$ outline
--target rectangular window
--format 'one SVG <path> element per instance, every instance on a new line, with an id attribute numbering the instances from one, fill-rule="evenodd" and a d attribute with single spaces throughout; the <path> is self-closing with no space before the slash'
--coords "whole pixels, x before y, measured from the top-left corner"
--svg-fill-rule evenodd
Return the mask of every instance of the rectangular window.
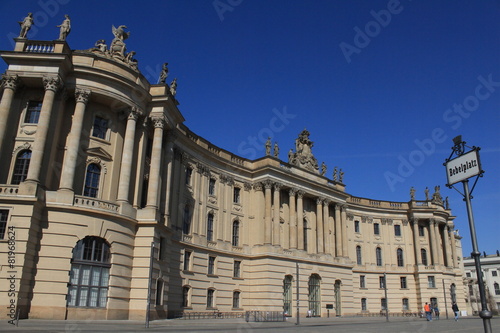
<path id="1" fill-rule="evenodd" d="M 405 311 L 409 310 L 409 299 L 405 298 L 403 298 L 402 303 L 402 309 Z"/>
<path id="2" fill-rule="evenodd" d="M 233 197 L 233 203 L 238 203 L 239 205 L 240 201 L 240 188 L 236 187 L 234 188 Z"/>
<path id="3" fill-rule="evenodd" d="M 38 101 L 29 101 L 28 104 L 27 111 L 25 117 L 24 123 L 26 123 L 37 124 L 39 120 L 40 114 L 41 112 L 42 102 Z"/>
<path id="4" fill-rule="evenodd" d="M 238 278 L 240 278 L 241 272 L 240 273 L 241 267 L 241 261 L 235 260 L 234 262 L 233 277 Z"/>
<path id="5" fill-rule="evenodd" d="M 434 288 L 436 287 L 435 283 L 435 279 L 434 276 L 428 276 L 428 287 L 430 288 Z"/>
<path id="6" fill-rule="evenodd" d="M 9 214 L 9 210 L 2 210 L 4 209 L 0 210 L 0 239 L 4 239 L 7 227 L 8 216 Z"/>
<path id="7" fill-rule="evenodd" d="M 162 305 L 163 303 L 163 280 L 159 279 L 158 278 L 156 285 L 156 293 L 155 304 L 158 305 Z"/>
<path id="8" fill-rule="evenodd" d="M 183 270 L 185 271 L 189 271 L 190 270 L 191 258 L 192 252 L 190 251 L 185 251 L 184 256 Z"/>
<path id="9" fill-rule="evenodd" d="M 239 291 L 235 291 L 234 293 L 233 291 L 233 308 L 237 309 L 238 308 L 240 307 L 239 303 L 240 297 L 240 293 Z"/>
<path id="10" fill-rule="evenodd" d="M 405 277 L 400 277 L 400 285 L 401 289 L 407 289 L 407 278 Z"/>
<path id="11" fill-rule="evenodd" d="M 360 288 L 365 288 L 366 284 L 365 283 L 365 277 L 366 276 L 362 275 L 360 277 Z"/>
<path id="12" fill-rule="evenodd" d="M 366 311 L 367 309 L 367 302 L 366 298 L 362 298 L 361 301 L 361 309 L 362 311 Z"/>
<path id="13" fill-rule="evenodd" d="M 359 221 L 354 221 L 354 228 L 356 233 L 359 233 L 360 231 L 360 226 Z"/>
<path id="14" fill-rule="evenodd" d="M 426 236 L 425 235 L 425 229 L 423 225 L 419 225 L 418 228 L 419 232 L 419 236 L 422 237 Z"/>
<path id="15" fill-rule="evenodd" d="M 468 272 L 465 274 L 467 275 L 465 276 L 470 278 L 471 277 L 471 273 L 469 272 Z"/>
<path id="16" fill-rule="evenodd" d="M 185 184 L 189 186 L 191 184 L 191 180 L 193 169 L 189 167 L 186 169 L 186 173 Z"/>
<path id="17" fill-rule="evenodd" d="M 379 223 L 375 223 L 373 224 L 374 228 L 374 234 L 376 235 L 380 235 L 380 230 Z"/>
<path id="18" fill-rule="evenodd" d="M 92 136 L 95 137 L 102 139 L 106 139 L 108 128 L 108 120 L 104 118 L 99 116 L 95 116 L 94 121 L 93 127 Z"/>
<path id="19" fill-rule="evenodd" d="M 386 310 L 387 308 L 387 303 L 385 298 L 382 298 L 381 301 L 381 310 Z"/>
<path id="20" fill-rule="evenodd" d="M 166 244 L 166 239 L 164 237 L 160 237 L 159 242 L 158 255 L 158 259 L 161 260 L 165 259 L 165 255 L 164 253 L 166 249 L 165 242 Z"/>
<path id="21" fill-rule="evenodd" d="M 210 275 L 214 275 L 215 273 L 215 263 L 216 257 L 212 256 L 209 256 L 208 263 L 208 274 Z"/>
<path id="22" fill-rule="evenodd" d="M 472 296 L 474 295 L 473 287 L 472 285 L 468 285 L 469 295 Z"/>
<path id="23" fill-rule="evenodd" d="M 394 225 L 395 236 L 398 237 L 402 236 L 401 235 L 401 225 Z"/>
<path id="24" fill-rule="evenodd" d="M 215 195 L 215 188 L 216 180 L 212 178 L 209 181 L 209 195 Z"/>
<path id="25" fill-rule="evenodd" d="M 496 277 L 498 273 L 496 270 L 494 271 L 492 271 L 492 276 Z"/>
<path id="26" fill-rule="evenodd" d="M 379 286 L 381 289 L 385 289 L 385 276 L 380 276 L 379 279 Z"/>
<path id="27" fill-rule="evenodd" d="M 213 308 L 213 307 L 214 301 L 213 303 L 214 297 L 214 289 L 208 289 L 207 292 L 207 308 Z"/>

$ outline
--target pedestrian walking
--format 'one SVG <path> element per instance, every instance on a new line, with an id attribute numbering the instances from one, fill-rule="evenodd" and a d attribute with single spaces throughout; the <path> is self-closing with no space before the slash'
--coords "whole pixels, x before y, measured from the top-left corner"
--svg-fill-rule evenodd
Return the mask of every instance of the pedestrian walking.
<path id="1" fill-rule="evenodd" d="M 459 309 L 456 303 L 453 303 L 452 308 L 453 311 L 455 316 L 455 321 L 458 321 L 459 315 Z"/>
<path id="2" fill-rule="evenodd" d="M 431 306 L 426 302 L 424 306 L 424 310 L 426 315 L 427 321 L 432 321 L 432 313 Z"/>
<path id="3" fill-rule="evenodd" d="M 439 320 L 440 312 L 438 306 L 436 305 L 433 309 L 434 315 L 437 320 Z"/>

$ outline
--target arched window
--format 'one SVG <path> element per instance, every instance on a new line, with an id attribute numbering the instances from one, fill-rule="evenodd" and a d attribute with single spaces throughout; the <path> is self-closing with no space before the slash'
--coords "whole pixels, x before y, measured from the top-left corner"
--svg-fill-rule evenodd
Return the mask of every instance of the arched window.
<path id="1" fill-rule="evenodd" d="M 71 262 L 71 269 L 67 300 L 68 306 L 83 307 L 106 307 L 108 289 L 110 262 L 110 248 L 106 241 L 100 237 L 88 236 L 78 242 L 73 250 L 73 256 Z"/>
<path id="2" fill-rule="evenodd" d="M 209 241 L 213 241 L 214 225 L 214 215 L 211 213 L 209 213 L 207 219 L 207 240 Z"/>
<path id="3" fill-rule="evenodd" d="M 234 291 L 233 294 L 233 308 L 236 309 L 240 308 L 240 291 Z"/>
<path id="4" fill-rule="evenodd" d="M 31 150 L 22 150 L 17 156 L 16 161 L 14 167 L 12 179 L 11 183 L 16 185 L 19 184 L 24 181 L 27 177 L 30 161 L 32 153 Z"/>
<path id="5" fill-rule="evenodd" d="M 359 246 L 356 246 L 356 256 L 357 264 L 360 265 L 362 264 L 362 257 L 361 246 L 357 245 Z"/>
<path id="6" fill-rule="evenodd" d="M 499 284 L 495 282 L 494 285 L 495 295 L 500 295 L 500 288 Z"/>
<path id="7" fill-rule="evenodd" d="M 320 297 L 321 293 L 320 287 L 320 283 L 321 277 L 317 274 L 312 274 L 309 279 L 308 286 L 308 309 L 311 310 L 311 316 L 321 316 L 321 301 Z"/>
<path id="8" fill-rule="evenodd" d="M 188 286 L 183 286 L 182 291 L 182 307 L 189 307 L 190 305 L 190 287 Z"/>
<path id="9" fill-rule="evenodd" d="M 404 265 L 403 250 L 399 248 L 398 250 L 397 248 L 397 263 L 398 267 L 403 267 Z"/>
<path id="10" fill-rule="evenodd" d="M 233 222 L 232 233 L 232 246 L 239 246 L 239 232 L 240 224 L 238 220 L 237 220 Z"/>
<path id="11" fill-rule="evenodd" d="M 424 250 L 422 247 L 421 252 L 421 257 L 422 265 L 427 266 L 428 264 L 427 256 L 427 252 L 425 248 Z"/>
<path id="12" fill-rule="evenodd" d="M 85 196 L 92 197 L 96 198 L 98 195 L 100 176 L 101 174 L 101 170 L 100 166 L 94 163 L 92 163 L 88 165 L 86 174 L 84 191 L 83 195 Z"/>
<path id="13" fill-rule="evenodd" d="M 382 266 L 382 249 L 379 247 L 377 247 L 376 250 L 376 265 L 378 266 Z"/>
<path id="14" fill-rule="evenodd" d="M 290 275 L 286 275 L 283 281 L 283 300 L 284 304 L 283 307 L 285 315 L 292 315 L 292 285 L 293 277 Z"/>

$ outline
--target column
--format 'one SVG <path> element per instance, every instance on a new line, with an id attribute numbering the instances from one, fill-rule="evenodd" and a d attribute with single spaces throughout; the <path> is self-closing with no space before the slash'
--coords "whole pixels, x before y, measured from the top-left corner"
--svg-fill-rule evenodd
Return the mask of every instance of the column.
<path id="1" fill-rule="evenodd" d="M 419 231 L 418 224 L 419 226 L 418 220 L 417 218 L 413 218 L 412 222 L 413 226 L 413 236 L 415 255 L 415 264 L 418 265 L 422 264 L 420 252 L 421 252 L 420 248 Z"/>
<path id="2" fill-rule="evenodd" d="M 317 249 L 317 253 L 324 253 L 324 239 L 323 216 L 322 212 L 323 208 L 323 199 L 321 198 L 317 198 L 316 201 L 317 205 L 316 210 L 316 233 Z"/>
<path id="3" fill-rule="evenodd" d="M 85 111 L 91 92 L 87 90 L 76 88 L 75 91 L 75 95 L 76 103 L 70 132 L 68 138 L 67 146 L 64 158 L 62 171 L 59 188 L 73 191 L 74 175 L 80 147 L 80 141 L 83 125 Z"/>
<path id="4" fill-rule="evenodd" d="M 26 181 L 39 183 L 40 179 L 39 178 L 43 161 L 44 153 L 54 102 L 56 92 L 61 86 L 61 81 L 58 76 L 45 76 L 43 80 L 45 92 L 41 109 L 39 121 L 38 123 L 32 150 L 32 155 Z"/>
<path id="5" fill-rule="evenodd" d="M 170 199 L 172 196 L 172 192 L 171 194 L 173 188 L 172 184 L 173 178 L 172 173 L 173 175 L 174 160 L 173 162 L 174 156 L 174 144 L 173 142 L 176 136 L 171 133 L 168 133 L 167 137 L 165 166 L 167 170 L 166 182 L 165 209 L 166 224 L 170 226 L 169 221 L 171 217 L 171 210 Z"/>
<path id="6" fill-rule="evenodd" d="M 341 210 L 341 219 L 342 227 L 341 225 L 342 231 L 342 252 L 344 257 L 348 257 L 348 247 L 347 228 L 347 224 L 346 213 L 347 207 L 346 205 L 342 205 Z"/>
<path id="7" fill-rule="evenodd" d="M 324 230 L 323 228 L 324 238 L 324 252 L 327 253 L 331 253 L 330 235 L 329 220 L 329 200 L 324 200 L 323 205 L 323 222 Z"/>
<path id="8" fill-rule="evenodd" d="M 124 141 L 120 171 L 120 175 L 117 199 L 117 201 L 128 202 L 130 185 L 131 177 L 132 166 L 134 151 L 135 135 L 137 120 L 141 113 L 139 109 L 134 106 L 129 112 L 127 122 Z"/>
<path id="9" fill-rule="evenodd" d="M 453 267 L 453 265 L 451 255 L 451 251 L 449 237 L 449 227 L 446 225 L 444 225 L 443 233 L 444 243 L 445 259 L 446 259 L 444 263 L 445 263 L 447 267 Z"/>
<path id="10" fill-rule="evenodd" d="M 290 233 L 290 237 L 289 241 L 290 245 L 290 249 L 296 249 L 297 247 L 297 222 L 296 215 L 295 198 L 297 191 L 296 189 L 290 189 L 289 192 L 289 213 Z"/>
<path id="11" fill-rule="evenodd" d="M 281 184 L 275 182 L 274 187 L 274 195 L 273 202 L 274 200 L 273 233 L 273 245 L 279 246 L 281 242 L 280 241 L 280 208 L 281 204 L 280 199 L 280 194 Z"/>
<path id="12" fill-rule="evenodd" d="M 264 233 L 264 244 L 271 244 L 272 242 L 272 220 L 271 216 L 272 198 L 271 196 L 272 182 L 268 180 L 264 182 L 265 202 L 265 213 L 264 224 L 265 222 L 264 228 L 265 232 Z"/>
<path id="13" fill-rule="evenodd" d="M 451 243 L 452 259 L 452 267 L 456 268 L 458 267 L 457 256 L 456 244 L 454 228 L 452 225 L 450 228 L 450 239 Z"/>
<path id="14" fill-rule="evenodd" d="M 2 161 L 5 157 L 1 155 L 3 143 L 4 139 L 5 139 L 7 126 L 8 121 L 15 92 L 17 88 L 20 84 L 20 81 L 17 75 L 3 75 L 2 80 L 2 85 L 4 89 L 2 98 L 0 102 L 0 156 L 2 156 Z"/>
<path id="15" fill-rule="evenodd" d="M 304 249 L 304 235 L 303 214 L 303 198 L 304 192 L 299 190 L 297 193 L 297 212 L 296 216 L 297 222 L 297 247 L 300 251 Z"/>
<path id="16" fill-rule="evenodd" d="M 444 259 L 442 251 L 441 242 L 441 237 L 439 225 L 439 222 L 436 220 L 434 225 L 435 229 L 435 236 L 436 234 L 435 240 L 437 257 L 437 261 L 436 262 L 441 265 L 442 264 L 444 264 Z"/>
<path id="17" fill-rule="evenodd" d="M 158 190 L 160 187 L 160 175 L 161 159 L 162 149 L 163 133 L 163 129 L 165 125 L 165 119 L 163 115 L 151 117 L 154 125 L 154 132 L 152 152 L 150 171 L 148 186 L 148 194 L 146 207 L 157 209 L 158 207 Z"/>
<path id="18" fill-rule="evenodd" d="M 435 238 L 436 238 L 435 229 L 434 225 L 435 223 L 434 219 L 430 219 L 429 222 L 430 236 L 429 243 L 431 247 L 432 261 L 433 265 L 437 265 L 438 264 L 437 253 Z"/>
<path id="19" fill-rule="evenodd" d="M 343 256 L 342 247 L 342 234 L 341 223 L 340 206 L 339 204 L 335 204 L 335 247 L 336 251 L 335 256 L 339 257 Z"/>

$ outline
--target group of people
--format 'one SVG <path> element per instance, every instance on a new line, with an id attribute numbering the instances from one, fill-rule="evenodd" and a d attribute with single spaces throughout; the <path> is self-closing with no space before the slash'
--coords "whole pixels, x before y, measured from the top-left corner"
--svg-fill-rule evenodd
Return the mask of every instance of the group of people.
<path id="1" fill-rule="evenodd" d="M 426 317 L 427 321 L 432 321 L 433 317 L 434 316 L 438 321 L 439 319 L 440 313 L 439 308 L 435 305 L 430 304 L 426 302 L 424 306 L 424 310 Z M 454 318 L 456 322 L 457 321 L 459 316 L 459 309 L 456 303 L 452 303 L 452 309 L 454 314 Z"/>

